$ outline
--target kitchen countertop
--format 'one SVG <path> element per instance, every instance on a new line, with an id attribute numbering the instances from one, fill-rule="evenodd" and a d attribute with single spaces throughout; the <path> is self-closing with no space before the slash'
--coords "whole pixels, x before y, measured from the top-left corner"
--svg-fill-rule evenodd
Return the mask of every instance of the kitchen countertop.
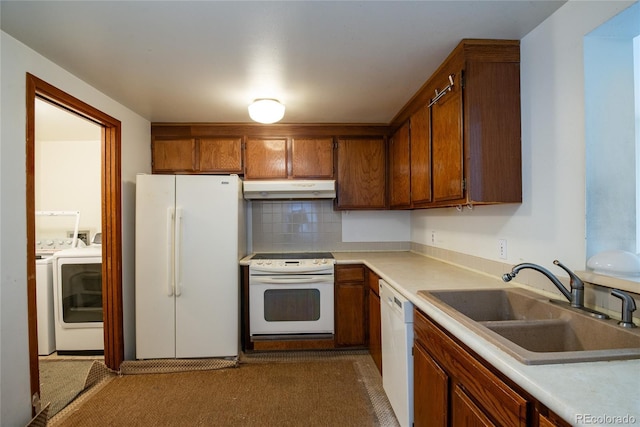
<path id="1" fill-rule="evenodd" d="M 640 399 L 637 394 L 640 387 L 640 360 L 607 361 L 541 365 L 525 365 L 482 338 L 417 294 L 418 290 L 470 289 L 510 287 L 499 278 L 481 273 L 412 252 L 332 252 L 338 264 L 363 263 L 372 270 L 420 309 L 480 356 L 554 412 L 573 425 L 581 426 L 606 425 L 640 425 Z M 247 265 L 249 256 L 240 261 L 242 265 Z"/>

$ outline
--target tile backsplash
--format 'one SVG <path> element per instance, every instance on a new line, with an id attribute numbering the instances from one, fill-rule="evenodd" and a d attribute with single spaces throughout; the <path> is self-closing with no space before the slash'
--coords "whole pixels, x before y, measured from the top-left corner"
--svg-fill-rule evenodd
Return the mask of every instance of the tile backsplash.
<path id="1" fill-rule="evenodd" d="M 409 250 L 410 242 L 342 242 L 342 211 L 333 211 L 333 201 L 325 199 L 317 200 L 293 201 L 251 201 L 251 246 L 253 252 L 349 251 L 394 250 Z"/>
<path id="2" fill-rule="evenodd" d="M 331 201 L 318 200 L 316 201 L 252 201 L 252 244 L 254 252 L 295 251 L 319 251 L 330 250 L 334 248 L 334 243 L 341 241 L 341 213 L 333 211 Z"/>

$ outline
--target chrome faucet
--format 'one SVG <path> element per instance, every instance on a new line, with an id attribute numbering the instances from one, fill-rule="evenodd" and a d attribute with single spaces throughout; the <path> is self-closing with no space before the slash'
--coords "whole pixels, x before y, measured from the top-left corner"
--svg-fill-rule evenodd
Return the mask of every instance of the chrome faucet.
<path id="1" fill-rule="evenodd" d="M 514 266 L 511 272 L 507 273 L 502 276 L 503 281 L 508 282 L 512 280 L 522 269 L 533 269 L 545 275 L 558 289 L 565 297 L 569 301 L 569 305 L 575 309 L 579 309 L 596 318 L 605 319 L 609 318 L 608 315 L 593 309 L 584 306 L 584 283 L 579 277 L 558 260 L 552 262 L 567 272 L 570 278 L 570 291 L 561 283 L 559 279 L 548 270 L 536 264 L 528 263 L 522 263 Z M 553 300 L 551 302 L 557 302 Z"/>
<path id="2" fill-rule="evenodd" d="M 572 307 L 579 308 L 584 308 L 584 282 L 558 260 L 554 260 L 553 263 L 560 267 L 568 273 L 570 278 L 570 291 L 565 287 L 555 275 L 545 268 L 539 265 L 531 263 L 522 263 L 514 266 L 510 273 L 505 273 L 502 277 L 503 281 L 508 282 L 514 278 L 523 269 L 533 269 L 545 275 L 558 289 L 567 299 Z"/>

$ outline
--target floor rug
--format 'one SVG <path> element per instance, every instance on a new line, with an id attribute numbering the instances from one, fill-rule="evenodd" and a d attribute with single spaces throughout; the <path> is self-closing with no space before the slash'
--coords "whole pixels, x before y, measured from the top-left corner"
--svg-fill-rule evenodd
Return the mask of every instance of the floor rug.
<path id="1" fill-rule="evenodd" d="M 86 360 L 53 360 L 49 361 L 39 360 L 41 401 L 43 407 L 48 403 L 50 403 L 48 415 L 52 417 L 66 406 L 84 390 L 88 374 L 94 362 Z"/>
<path id="2" fill-rule="evenodd" d="M 281 363 L 277 362 L 240 363 L 239 367 L 218 370 L 120 376 L 110 380 L 90 397 L 56 422 L 56 426 L 76 426 L 99 425 L 122 426 L 354 426 L 370 426 L 383 425 L 378 418 L 356 361 L 328 358 Z"/>

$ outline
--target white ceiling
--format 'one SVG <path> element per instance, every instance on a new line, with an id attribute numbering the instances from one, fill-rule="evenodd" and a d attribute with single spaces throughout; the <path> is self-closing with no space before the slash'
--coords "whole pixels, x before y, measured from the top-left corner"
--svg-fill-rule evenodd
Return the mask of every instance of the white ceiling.
<path id="1" fill-rule="evenodd" d="M 153 122 L 249 122 L 246 106 L 255 98 L 275 97 L 288 106 L 283 123 L 389 123 L 462 38 L 490 38 L 521 39 L 565 2 L 557 0 L 461 1 L 86 1 L 2 1 L 0 5 L 0 21 L 2 30 L 127 107 Z"/>

